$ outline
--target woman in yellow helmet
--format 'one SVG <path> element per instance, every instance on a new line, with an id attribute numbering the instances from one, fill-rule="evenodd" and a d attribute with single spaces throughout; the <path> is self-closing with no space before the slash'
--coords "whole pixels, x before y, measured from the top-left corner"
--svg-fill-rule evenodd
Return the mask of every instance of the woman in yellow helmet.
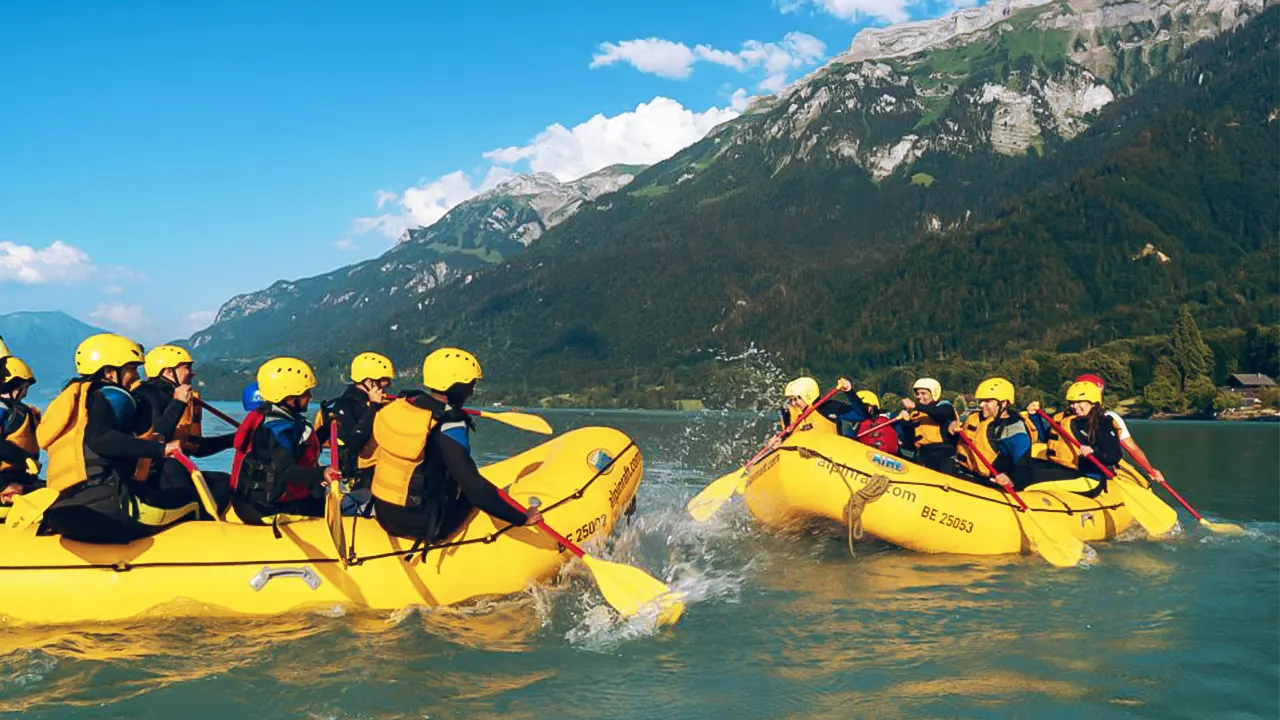
<path id="1" fill-rule="evenodd" d="M 75 356 L 76 376 L 49 406 L 36 432 L 39 445 L 48 451 L 47 486 L 61 494 L 44 515 L 45 527 L 72 540 L 101 543 L 124 543 L 150 535 L 168 525 L 194 515 L 199 505 L 193 496 L 182 505 L 164 505 L 165 496 L 153 501 L 153 486 L 134 481 L 139 460 L 157 462 L 179 451 L 179 441 L 164 442 L 136 437 L 140 420 L 135 399 L 128 390 L 138 381 L 138 369 L 144 360 L 141 346 L 129 338 L 109 333 L 90 336 L 78 346 Z"/>
<path id="2" fill-rule="evenodd" d="M 341 474 L 336 468 L 319 466 L 320 443 L 306 413 L 317 380 L 310 366 L 302 360 L 284 357 L 267 360 L 257 371 L 258 391 L 264 401 L 244 417 L 233 441 L 235 452 L 231 474 L 232 506 L 238 519 L 247 524 L 270 524 L 276 515 L 319 517 L 324 515 L 324 483 L 341 481 Z"/>
<path id="3" fill-rule="evenodd" d="M 350 383 L 338 398 L 321 402 L 316 421 L 316 431 L 322 444 L 327 443 L 332 421 L 338 422 L 339 468 L 346 479 L 354 481 L 351 492 L 344 497 L 343 515 L 366 514 L 372 508 L 370 487 L 377 458 L 377 446 L 373 439 L 373 423 L 377 412 L 388 402 L 386 394 L 395 376 L 395 370 L 390 358 L 374 352 L 363 352 L 354 357 L 350 369 Z"/>
<path id="4" fill-rule="evenodd" d="M 1107 478 L 1087 456 L 1091 455 L 1111 470 L 1123 459 L 1123 450 L 1118 428 L 1103 405 L 1101 390 L 1094 382 L 1078 381 L 1069 387 L 1065 397 L 1071 409 L 1056 414 L 1053 419 L 1081 445 L 1078 449 L 1066 438 L 1059 435 L 1050 424 L 1037 414 L 1033 418 L 1042 436 L 1046 438 L 1048 460 L 1032 460 L 1020 469 L 1016 481 L 1020 488 L 1047 482 L 1076 481 L 1073 485 L 1059 487 L 1091 498 L 1105 491 Z M 1031 403 L 1028 408 L 1032 413 L 1039 409 L 1039 403 Z"/>
<path id="5" fill-rule="evenodd" d="M 511 525 L 531 525 L 541 521 L 541 514 L 532 506 L 526 514 L 514 509 L 503 500 L 494 486 L 480 474 L 470 453 L 471 419 L 463 410 L 483 372 L 473 354 L 454 348 L 442 348 L 428 355 L 422 365 L 422 382 L 426 391 L 404 394 L 377 413 L 374 423 L 374 438 L 380 448 L 371 486 L 376 519 L 387 532 L 396 536 L 430 542 L 451 536 L 475 508 Z"/>
<path id="6" fill-rule="evenodd" d="M 914 451 L 913 463 L 950 475 L 954 470 L 957 439 L 948 429 L 958 418 L 956 411 L 950 402 L 943 399 L 941 384 L 934 378 L 920 378 L 912 385 L 913 398 L 902 398 L 903 409 L 899 416 L 902 435 L 906 440 L 906 446 Z"/>
<path id="7" fill-rule="evenodd" d="M 1009 380 L 997 377 L 988 379 L 979 384 L 975 394 L 980 409 L 969 413 L 962 421 L 954 421 L 948 429 L 954 435 L 962 434 L 973 444 L 973 449 L 964 444 L 957 447 L 956 466 L 969 476 L 956 474 L 966 479 L 975 479 L 979 482 L 988 481 L 1006 487 L 1015 487 L 1013 477 L 1018 467 L 1029 461 L 1031 447 L 1037 438 L 1035 426 L 1027 415 L 1014 410 L 1015 388 Z M 997 470 L 993 477 L 987 466 L 988 462 Z"/>
<path id="8" fill-rule="evenodd" d="M 11 505 L 13 496 L 31 491 L 41 483 L 38 473 L 39 448 L 36 436 L 40 415 L 35 408 L 23 402 L 30 387 L 35 384 L 36 379 L 29 366 L 17 357 L 0 357 L 0 506 Z"/>
<path id="9" fill-rule="evenodd" d="M 145 354 L 144 367 L 147 378 L 133 389 L 141 420 L 149 427 L 140 436 L 165 441 L 178 440 L 185 454 L 192 457 L 206 457 L 231 449 L 234 433 L 210 437 L 203 436 L 202 411 L 191 383 L 195 377 L 194 360 L 187 349 L 172 345 L 163 345 L 151 349 Z M 151 484 L 157 492 L 187 497 L 196 492 L 189 472 L 176 460 L 169 459 L 159 463 L 140 462 L 135 480 Z M 203 471 L 203 475 L 220 509 L 225 508 L 230 496 L 229 475 L 223 472 Z"/>

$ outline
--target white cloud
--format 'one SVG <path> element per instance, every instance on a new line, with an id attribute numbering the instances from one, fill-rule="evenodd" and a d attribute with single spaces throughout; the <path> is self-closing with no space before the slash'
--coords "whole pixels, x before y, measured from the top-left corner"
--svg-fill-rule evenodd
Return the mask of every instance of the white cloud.
<path id="1" fill-rule="evenodd" d="M 814 6 L 817 10 L 848 21 L 860 21 L 869 18 L 874 18 L 893 23 L 905 22 L 910 19 L 907 8 L 919 4 L 920 0 L 775 0 L 775 4 L 782 13 L 796 12 L 806 4 Z"/>
<path id="2" fill-rule="evenodd" d="M 118 302 L 100 303 L 89 313 L 88 318 L 91 322 L 107 329 L 125 333 L 134 333 L 146 329 L 151 325 L 151 321 L 140 304 L 129 304 Z"/>
<path id="3" fill-rule="evenodd" d="M 741 72 L 762 68 L 766 76 L 759 84 L 759 89 L 775 92 L 783 86 L 790 72 L 817 63 L 825 53 L 825 44 L 817 38 L 802 32 L 790 32 L 779 42 L 746 41 L 738 52 L 728 51 L 705 45 L 698 45 L 692 49 L 684 44 L 658 38 L 639 39 L 614 43 L 601 43 L 599 52 L 593 56 L 590 68 L 597 68 L 625 61 L 640 71 L 674 79 L 688 78 L 696 61 L 703 61 L 728 67 Z M 871 3 L 878 0 L 863 0 Z"/>
<path id="4" fill-rule="evenodd" d="M 42 249 L 7 241 L 0 242 L 0 284 L 11 282 L 26 285 L 35 285 L 56 283 L 71 284 L 82 282 L 95 270 L 87 252 L 61 241 L 56 241 Z"/>
<path id="5" fill-rule="evenodd" d="M 491 163 L 478 185 L 468 173 L 456 171 L 432 180 L 426 179 L 398 194 L 382 190 L 374 195 L 378 210 L 391 205 L 395 211 L 374 216 L 355 218 L 347 235 L 335 243 L 342 249 L 358 248 L 355 238 L 375 232 L 392 239 L 399 238 L 408 228 L 430 226 L 457 205 L 514 177 L 518 168 L 550 173 L 563 181 L 579 178 L 613 164 L 652 164 L 665 159 L 705 136 L 713 127 L 737 116 L 746 105 L 747 92 L 739 89 L 731 99 L 731 107 L 695 112 L 668 98 L 658 97 L 629 111 L 612 116 L 596 115 L 572 128 L 557 124 L 549 126 L 525 145 L 494 149 L 482 155 Z"/>
<path id="6" fill-rule="evenodd" d="M 203 329 L 212 324 L 216 317 L 218 311 L 212 310 L 198 310 L 186 314 L 183 320 L 183 329 L 187 334 L 191 334 Z"/>
<path id="7" fill-rule="evenodd" d="M 558 124 L 550 126 L 525 146 L 503 148 L 485 153 L 485 158 L 504 165 L 527 160 L 531 171 L 551 173 L 562 181 L 574 179 L 616 163 L 651 164 L 667 158 L 703 137 L 715 126 L 737 116 L 738 111 L 728 108 L 712 108 L 700 113 L 685 108 L 677 101 L 663 97 L 657 97 L 647 103 L 642 103 L 633 110 L 609 117 L 599 114 L 570 129 Z"/>
<path id="8" fill-rule="evenodd" d="M 649 73 L 668 78 L 677 79 L 688 77 L 696 58 L 694 52 L 684 44 L 654 37 L 645 39 L 628 40 L 617 43 L 602 43 L 599 47 L 599 51 L 592 59 L 590 67 L 594 68 L 606 66 L 619 62 L 627 62 L 642 72 Z"/>

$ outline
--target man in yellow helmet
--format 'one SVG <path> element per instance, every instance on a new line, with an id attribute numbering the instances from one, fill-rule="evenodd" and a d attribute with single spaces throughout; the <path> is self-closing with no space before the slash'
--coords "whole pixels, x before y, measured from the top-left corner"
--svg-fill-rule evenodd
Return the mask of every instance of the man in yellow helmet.
<path id="1" fill-rule="evenodd" d="M 194 361 L 187 349 L 173 345 L 160 345 L 145 354 L 144 367 L 147 378 L 132 390 L 137 401 L 140 420 L 147 428 L 140 436 L 165 441 L 178 440 L 185 454 L 191 457 L 205 457 L 231 449 L 234 433 L 210 437 L 203 437 L 202 410 L 191 384 L 195 376 Z M 189 493 L 194 491 L 190 474 L 180 463 L 172 459 L 157 463 L 140 460 L 135 480 L 150 483 L 162 492 Z M 203 475 L 219 507 L 224 508 L 230 497 L 229 474 L 221 472 L 204 470 Z"/>
<path id="2" fill-rule="evenodd" d="M 496 488 L 480 474 L 470 453 L 471 420 L 463 408 L 483 374 L 474 355 L 456 348 L 440 348 L 426 357 L 422 367 L 422 383 L 427 392 L 406 394 L 379 411 L 374 421 L 374 438 L 380 450 L 371 487 L 376 519 L 389 534 L 431 543 L 455 533 L 474 507 L 510 525 L 536 524 L 542 517 L 535 507 L 524 514 L 512 508 L 499 495 Z"/>
<path id="3" fill-rule="evenodd" d="M 263 401 L 243 419 L 233 441 L 235 451 L 230 482 L 233 494 L 232 507 L 238 520 L 247 524 L 270 524 L 275 515 L 324 516 L 323 484 L 341 481 L 341 474 L 336 468 L 319 466 L 320 444 L 306 413 L 317 380 L 310 366 L 297 358 L 283 357 L 267 360 L 257 371 L 258 390 Z"/>
<path id="4" fill-rule="evenodd" d="M 954 434 L 963 434 L 973 445 L 980 457 L 968 445 L 962 444 L 957 448 L 957 466 L 970 476 L 964 479 L 977 478 L 979 482 L 988 481 L 1006 487 L 1014 487 L 1012 476 L 1019 467 L 1029 461 L 1031 447 L 1037 437 L 1035 426 L 1025 413 L 1020 413 L 1013 408 L 1015 389 L 1011 382 L 1004 378 L 997 377 L 984 380 L 975 391 L 975 398 L 979 403 L 979 409 L 971 412 L 961 421 L 953 421 L 948 431 Z M 987 466 L 988 462 L 997 470 L 994 477 Z"/>
<path id="5" fill-rule="evenodd" d="M 333 421 L 338 422 L 339 468 L 347 480 L 353 480 L 352 491 L 343 499 L 343 514 L 352 515 L 371 509 L 370 487 L 377 458 L 377 444 L 372 440 L 375 415 L 387 403 L 386 394 L 395 377 L 395 370 L 390 358 L 374 352 L 363 352 L 354 357 L 350 369 L 350 383 L 338 398 L 321 402 L 316 421 L 316 431 L 321 443 L 327 443 Z"/>
<path id="6" fill-rule="evenodd" d="M 12 504 L 12 498 L 36 488 L 40 483 L 38 462 L 40 451 L 36 436 L 40 415 L 37 409 L 24 403 L 29 388 L 36 383 L 36 378 L 28 365 L 17 357 L 0 357 L 0 506 Z"/>
<path id="7" fill-rule="evenodd" d="M 136 437 L 139 421 L 136 401 L 128 389 L 138 381 L 138 369 L 144 360 L 141 346 L 124 336 L 107 333 L 87 337 L 75 350 L 76 377 L 48 407 L 37 429 L 37 441 L 48 453 L 47 486 L 61 494 L 44 515 L 45 527 L 72 540 L 95 543 L 123 543 L 153 534 L 164 527 L 194 515 L 199 505 L 192 487 L 191 495 L 177 499 L 145 482 L 133 481 L 139 460 L 157 462 L 180 451 L 178 440 L 166 442 Z"/>

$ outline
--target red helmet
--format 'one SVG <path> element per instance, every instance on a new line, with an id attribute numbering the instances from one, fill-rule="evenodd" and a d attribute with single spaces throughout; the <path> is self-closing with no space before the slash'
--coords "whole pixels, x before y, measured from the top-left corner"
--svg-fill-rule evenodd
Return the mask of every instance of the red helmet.
<path id="1" fill-rule="evenodd" d="M 1087 382 L 1096 385 L 1100 390 L 1105 389 L 1105 381 L 1098 375 L 1090 373 L 1086 373 L 1078 376 L 1075 380 L 1075 382 Z"/>

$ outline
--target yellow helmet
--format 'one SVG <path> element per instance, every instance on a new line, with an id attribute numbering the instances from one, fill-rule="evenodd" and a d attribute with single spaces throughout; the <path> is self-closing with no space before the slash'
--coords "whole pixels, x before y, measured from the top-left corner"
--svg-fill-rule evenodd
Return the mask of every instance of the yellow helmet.
<path id="1" fill-rule="evenodd" d="M 18 358 L 13 356 L 9 356 L 0 359 L 7 373 L 9 379 L 26 380 L 32 384 L 36 384 L 36 379 L 32 370 L 25 362 Z"/>
<path id="2" fill-rule="evenodd" d="M 368 380 L 393 379 L 395 375 L 394 367 L 390 359 L 380 354 L 371 352 L 363 352 L 355 357 L 352 361 L 350 371 L 350 378 L 353 383 L 358 383 Z"/>
<path id="3" fill-rule="evenodd" d="M 871 407 L 878 408 L 880 407 L 880 401 L 877 395 L 873 392 L 869 390 L 861 390 L 856 393 L 857 397 L 862 400 L 864 404 Z"/>
<path id="4" fill-rule="evenodd" d="M 820 394 L 820 389 L 816 380 L 811 377 L 805 376 L 793 380 L 786 385 L 784 389 L 784 397 L 798 397 L 802 399 L 806 405 L 812 405 L 818 398 Z"/>
<path id="5" fill-rule="evenodd" d="M 81 375 L 92 375 L 107 367 L 122 367 L 132 364 L 142 364 L 144 360 L 142 348 L 138 343 L 121 335 L 110 333 L 104 333 L 91 336 L 82 341 L 75 352 L 75 362 L 76 372 Z"/>
<path id="6" fill-rule="evenodd" d="M 144 369 L 147 376 L 151 378 L 157 377 L 166 369 L 175 368 L 182 364 L 195 362 L 187 349 L 173 345 L 160 345 L 146 352 Z"/>
<path id="7" fill-rule="evenodd" d="M 316 375 L 306 362 L 295 358 L 283 357 L 270 359 L 260 367 L 256 376 L 260 395 L 267 402 L 278 403 L 291 396 L 300 396 L 317 385 Z"/>
<path id="8" fill-rule="evenodd" d="M 1084 382 L 1075 382 L 1069 387 L 1066 393 L 1066 400 L 1069 402 L 1085 401 L 1096 404 L 1101 404 L 1102 400 L 1102 390 L 1093 382 L 1086 381 Z"/>
<path id="9" fill-rule="evenodd" d="M 428 389 L 444 392 L 457 383 L 466 384 L 483 378 L 482 370 L 477 360 L 471 353 L 455 348 L 441 348 L 431 353 L 424 359 L 422 367 L 422 385 Z"/>
<path id="10" fill-rule="evenodd" d="M 983 400 L 992 399 L 1012 404 L 1015 399 L 1015 388 L 1009 380 L 997 376 L 983 381 L 977 388 L 975 395 L 976 400 Z"/>
<path id="11" fill-rule="evenodd" d="M 927 390 L 931 393 L 933 402 L 937 402 L 941 400 L 942 390 L 940 383 L 936 379 L 930 378 L 920 378 L 912 385 L 912 390 L 923 389 Z"/>

